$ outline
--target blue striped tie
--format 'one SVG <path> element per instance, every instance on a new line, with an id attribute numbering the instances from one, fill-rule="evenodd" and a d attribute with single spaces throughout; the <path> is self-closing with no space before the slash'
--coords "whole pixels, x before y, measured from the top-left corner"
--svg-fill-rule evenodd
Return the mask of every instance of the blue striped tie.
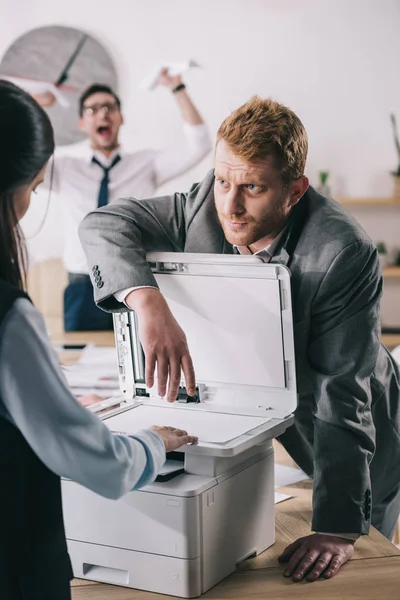
<path id="1" fill-rule="evenodd" d="M 100 184 L 100 186 L 98 198 L 98 202 L 97 206 L 99 208 L 108 204 L 108 193 L 109 175 L 109 171 L 122 159 L 118 154 L 113 160 L 109 167 L 106 167 L 101 164 L 99 160 L 95 157 L 92 158 L 92 162 L 96 164 L 102 168 L 104 172 L 104 176 Z"/>

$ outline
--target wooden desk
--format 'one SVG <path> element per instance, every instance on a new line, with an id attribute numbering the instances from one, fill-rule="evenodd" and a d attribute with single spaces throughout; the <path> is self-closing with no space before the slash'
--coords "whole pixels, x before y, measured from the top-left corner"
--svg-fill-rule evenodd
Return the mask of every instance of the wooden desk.
<path id="1" fill-rule="evenodd" d="M 320 600 L 394 600 L 400 598 L 400 550 L 389 542 L 378 532 L 372 528 L 370 536 L 362 537 L 357 543 L 353 557 L 335 578 L 328 581 L 322 580 L 311 584 L 306 582 L 295 584 L 289 579 L 283 577 L 284 566 L 277 563 L 277 558 L 286 546 L 297 538 L 310 534 L 312 487 L 310 480 L 279 489 L 284 493 L 292 495 L 292 498 L 276 505 L 276 541 L 274 545 L 258 557 L 246 561 L 239 566 L 236 572 L 203 596 L 204 600 L 225 600 L 229 599 L 258 600 L 283 600 L 287 599 Z M 72 585 L 72 600 L 171 600 L 171 596 L 167 596 L 82 580 L 73 580 Z M 113 332 L 83 332 L 65 333 L 55 332 L 51 337 L 56 345 L 87 343 L 93 343 L 104 346 L 114 345 Z M 280 444 L 275 443 L 275 458 L 278 463 L 295 466 Z"/>
<path id="2" fill-rule="evenodd" d="M 201 597 L 205 600 L 316 600 L 398 600 L 399 596 L 400 574 L 400 557 L 388 557 L 384 558 L 365 560 L 354 560 L 344 567 L 339 575 L 328 581 L 319 581 L 312 583 L 295 583 L 283 577 L 281 568 L 261 569 L 253 571 L 237 572 Z M 118 587 L 98 584 L 79 587 L 72 587 L 72 600 L 171 600 L 171 596 L 160 595 Z"/>
<path id="3" fill-rule="evenodd" d="M 276 505 L 276 544 L 259 556 L 246 561 L 239 566 L 236 572 L 203 596 L 204 600 L 225 600 L 229 599 L 268 600 L 300 599 L 309 600 L 354 600 L 358 598 L 365 600 L 394 600 L 400 598 L 400 551 L 373 528 L 370 536 L 361 538 L 357 543 L 353 558 L 333 580 L 322 580 L 311 584 L 306 582 L 295 584 L 289 579 L 283 577 L 284 566 L 277 563 L 277 558 L 284 548 L 296 538 L 310 534 L 311 506 L 311 495 L 312 485 L 309 480 L 279 489 L 295 497 Z M 75 579 L 72 583 L 72 600 L 171 600 L 171 596 L 162 595 Z M 275 444 L 277 461 L 285 464 L 292 464 L 280 445 Z"/>
<path id="4" fill-rule="evenodd" d="M 108 346 L 115 346 L 114 332 L 112 331 L 65 332 L 50 332 L 50 338 L 52 343 L 57 346 L 70 345 L 81 345 L 92 344 L 103 347 Z"/>
<path id="5" fill-rule="evenodd" d="M 82 349 L 78 347 L 88 344 L 93 344 L 97 346 L 108 347 L 115 345 L 114 331 L 74 332 L 61 332 L 57 330 L 55 332 L 50 330 L 50 339 L 57 352 L 61 364 L 68 365 L 75 363 L 79 359 Z M 79 346 L 74 349 L 68 349 L 63 346 Z"/>

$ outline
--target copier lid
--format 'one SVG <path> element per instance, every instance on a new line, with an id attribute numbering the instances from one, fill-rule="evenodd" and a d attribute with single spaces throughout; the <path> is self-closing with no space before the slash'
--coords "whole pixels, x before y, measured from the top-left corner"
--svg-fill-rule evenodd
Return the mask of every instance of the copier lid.
<path id="1" fill-rule="evenodd" d="M 150 253 L 147 258 L 157 282 L 174 316 L 186 335 L 196 374 L 196 382 L 205 385 L 205 402 L 198 405 L 185 405 L 189 408 L 258 416 L 269 410 L 269 416 L 283 417 L 291 414 L 297 405 L 290 281 L 290 271 L 280 264 L 266 264 L 257 256 L 174 253 Z M 114 320 L 120 368 L 122 391 L 126 392 L 131 387 L 133 391 L 144 388 L 144 358 L 139 341 L 136 314 L 130 313 L 116 313 Z M 150 392 L 154 395 L 157 383 Z"/>

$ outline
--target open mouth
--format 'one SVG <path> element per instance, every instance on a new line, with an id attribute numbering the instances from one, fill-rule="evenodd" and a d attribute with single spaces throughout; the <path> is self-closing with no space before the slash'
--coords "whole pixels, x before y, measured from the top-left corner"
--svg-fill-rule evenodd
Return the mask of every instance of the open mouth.
<path id="1" fill-rule="evenodd" d="M 97 133 L 103 136 L 110 135 L 111 133 L 111 127 L 106 125 L 102 125 L 97 128 Z"/>

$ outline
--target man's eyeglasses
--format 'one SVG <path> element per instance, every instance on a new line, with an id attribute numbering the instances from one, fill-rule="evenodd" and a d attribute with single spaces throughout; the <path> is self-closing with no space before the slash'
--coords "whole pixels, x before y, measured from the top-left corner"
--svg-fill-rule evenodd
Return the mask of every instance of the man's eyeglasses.
<path id="1" fill-rule="evenodd" d="M 91 116 L 96 115 L 100 110 L 104 115 L 113 113 L 119 108 L 116 102 L 113 103 L 106 103 L 100 104 L 100 103 L 89 106 L 83 106 L 82 112 L 86 115 Z"/>

